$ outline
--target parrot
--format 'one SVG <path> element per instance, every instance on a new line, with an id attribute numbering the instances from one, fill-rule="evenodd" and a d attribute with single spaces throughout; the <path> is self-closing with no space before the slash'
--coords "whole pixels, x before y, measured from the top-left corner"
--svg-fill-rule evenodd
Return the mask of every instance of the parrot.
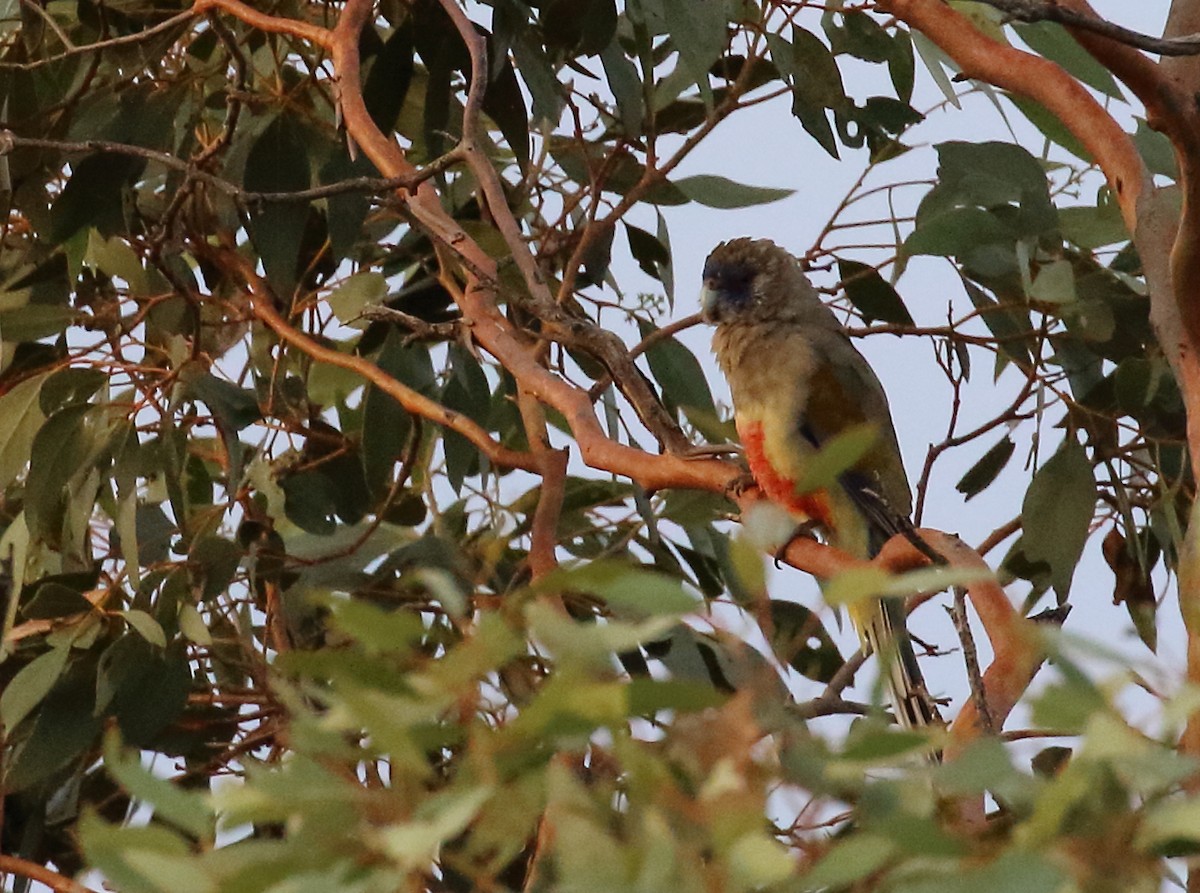
<path id="1" fill-rule="evenodd" d="M 881 383 L 832 310 L 824 304 L 795 257 L 768 239 L 737 238 L 717 244 L 703 265 L 702 319 L 715 327 L 712 349 L 731 390 L 735 423 L 754 482 L 767 498 L 787 511 L 802 529 L 819 528 L 828 542 L 861 559 L 873 558 L 893 535 L 911 532 L 911 493 L 886 396 Z M 877 654 L 898 722 L 907 729 L 941 724 L 941 718 L 924 682 L 907 629 L 903 599 L 870 598 L 853 602 L 849 611 L 863 648 Z M 871 448 L 838 477 L 837 485 L 806 493 L 798 487 L 813 456 L 834 436 L 865 423 L 877 429 Z"/>

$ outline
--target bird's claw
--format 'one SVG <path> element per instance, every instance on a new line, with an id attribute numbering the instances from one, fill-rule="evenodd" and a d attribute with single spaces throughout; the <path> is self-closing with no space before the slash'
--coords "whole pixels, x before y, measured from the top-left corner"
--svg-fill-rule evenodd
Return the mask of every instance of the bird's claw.
<path id="1" fill-rule="evenodd" d="M 753 475 L 749 471 L 743 472 L 732 479 L 725 485 L 725 495 L 732 499 L 736 500 L 751 490 L 755 489 L 758 485 Z"/>

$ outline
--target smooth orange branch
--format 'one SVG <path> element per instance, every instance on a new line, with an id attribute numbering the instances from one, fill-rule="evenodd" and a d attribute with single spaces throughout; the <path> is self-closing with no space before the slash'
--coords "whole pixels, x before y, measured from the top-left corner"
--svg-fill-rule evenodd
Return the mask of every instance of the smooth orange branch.
<path id="1" fill-rule="evenodd" d="M 221 10 L 233 16 L 247 25 L 262 31 L 294 36 L 325 48 L 330 48 L 333 35 L 329 30 L 303 21 L 270 15 L 259 11 L 239 0 L 195 0 L 192 8 L 198 15 L 214 10 Z"/>
<path id="2" fill-rule="evenodd" d="M 528 561 L 533 580 L 536 581 L 558 567 L 556 551 L 558 543 L 558 527 L 565 495 L 565 486 L 568 456 L 564 450 L 546 450 L 538 455 L 542 461 L 540 493 L 531 524 L 531 537 Z"/>
<path id="3" fill-rule="evenodd" d="M 879 8 L 891 13 L 933 41 L 959 65 L 965 75 L 1001 87 L 1040 103 L 1078 138 L 1102 169 L 1118 201 L 1129 232 L 1135 231 L 1138 220 L 1137 205 L 1141 195 L 1151 184 L 1148 173 L 1131 139 L 1082 85 L 1056 64 L 1044 58 L 995 41 L 982 33 L 964 16 L 938 0 L 879 0 Z"/>
<path id="4" fill-rule="evenodd" d="M 528 563 L 534 582 L 557 567 L 558 527 L 565 495 L 565 483 L 568 465 L 568 451 L 552 449 L 548 435 L 544 407 L 525 392 L 518 392 L 517 402 L 530 448 L 539 462 L 541 479 L 539 496 L 532 519 Z"/>

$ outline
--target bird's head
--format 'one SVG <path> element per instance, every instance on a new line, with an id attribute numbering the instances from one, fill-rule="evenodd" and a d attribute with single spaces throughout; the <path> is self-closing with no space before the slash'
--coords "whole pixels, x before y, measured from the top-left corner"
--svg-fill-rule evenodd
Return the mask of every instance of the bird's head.
<path id="1" fill-rule="evenodd" d="M 819 299 L 805 277 L 796 258 L 769 240 L 739 238 L 721 243 L 711 252 L 704 265 L 701 301 L 702 315 L 706 322 L 716 325 L 734 322 L 755 322 L 795 318 L 798 314 L 822 307 Z"/>

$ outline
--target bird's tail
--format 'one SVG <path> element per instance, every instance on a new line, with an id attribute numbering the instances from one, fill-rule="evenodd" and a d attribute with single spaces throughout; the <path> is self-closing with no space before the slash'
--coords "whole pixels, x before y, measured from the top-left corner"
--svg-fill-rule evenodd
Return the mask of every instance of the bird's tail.
<path id="1" fill-rule="evenodd" d="M 927 688 L 917 660 L 907 628 L 903 601 L 898 599 L 874 599 L 854 607 L 854 619 L 864 645 L 877 655 L 900 725 L 909 730 L 943 725 L 943 720 Z"/>

